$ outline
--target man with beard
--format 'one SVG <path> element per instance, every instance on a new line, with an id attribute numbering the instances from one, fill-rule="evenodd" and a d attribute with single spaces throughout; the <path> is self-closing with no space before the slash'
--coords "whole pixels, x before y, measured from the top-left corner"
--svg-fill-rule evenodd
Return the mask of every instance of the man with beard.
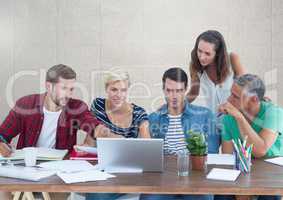
<path id="1" fill-rule="evenodd" d="M 72 99 L 72 96 L 76 79 L 76 74 L 73 69 L 68 66 L 61 64 L 52 67 L 47 71 L 45 87 L 46 87 L 46 92 L 42 94 L 34 94 L 23 97 L 16 101 L 14 108 L 10 110 L 9 114 L 0 126 L 0 152 L 2 156 L 9 156 L 12 152 L 9 144 L 13 138 L 19 134 L 17 149 L 31 146 L 61 149 L 72 149 L 76 142 L 76 134 L 79 129 L 83 130 L 89 134 L 93 134 L 95 129 L 100 130 L 103 128 L 93 116 L 90 112 L 87 105 L 83 101 L 76 99 Z"/>
<path id="2" fill-rule="evenodd" d="M 219 106 L 219 111 L 226 114 L 223 119 L 222 140 L 222 153 L 233 153 L 233 145 L 232 140 L 237 140 L 239 139 L 243 141 L 246 137 L 246 146 L 253 144 L 252 154 L 255 158 L 283 156 L 283 113 L 283 109 L 270 102 L 266 102 L 264 99 L 265 91 L 265 86 L 262 80 L 258 76 L 250 74 L 245 74 L 234 80 L 231 91 L 231 94 L 226 103 Z M 258 200 L 278 200 L 282 198 L 279 196 L 259 196 Z M 250 198 L 242 196 L 241 200 Z"/>

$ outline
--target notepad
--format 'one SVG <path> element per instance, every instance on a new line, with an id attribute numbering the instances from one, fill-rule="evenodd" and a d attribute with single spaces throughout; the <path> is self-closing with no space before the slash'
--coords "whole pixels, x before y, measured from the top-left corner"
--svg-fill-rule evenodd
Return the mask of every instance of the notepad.
<path id="1" fill-rule="evenodd" d="M 283 157 L 274 157 L 276 158 L 266 159 L 265 161 L 270 163 L 278 165 L 283 166 Z"/>
<path id="2" fill-rule="evenodd" d="M 241 172 L 240 171 L 240 170 L 225 169 L 217 168 L 213 168 L 206 177 L 208 179 L 216 180 L 231 181 L 235 181 L 237 179 Z"/>
<path id="3" fill-rule="evenodd" d="M 85 182 L 92 181 L 96 181 L 107 180 L 108 178 L 112 178 L 116 176 L 109 174 L 105 172 L 102 172 L 98 170 L 91 170 L 89 171 L 78 172 L 72 173 L 68 173 L 58 172 L 57 174 L 64 182 L 68 184 L 72 183 Z"/>
<path id="4" fill-rule="evenodd" d="M 235 156 L 231 154 L 208 154 L 207 164 L 222 165 L 234 165 L 235 161 Z"/>
<path id="5" fill-rule="evenodd" d="M 56 171 L 52 170 L 48 170 L 32 167 L 15 166 L 11 166 L 7 165 L 9 166 L 0 166 L 0 176 L 21 179 L 34 181 L 38 181 L 44 178 L 46 178 L 56 174 Z"/>
<path id="6" fill-rule="evenodd" d="M 36 149 L 37 153 L 37 160 L 62 160 L 66 154 L 67 154 L 68 150 L 61 150 L 49 148 L 37 147 L 33 147 Z M 14 151 L 10 157 L 4 157 L 0 155 L 0 161 L 3 160 L 20 160 L 24 159 L 24 151 L 23 149 L 19 149 Z"/>

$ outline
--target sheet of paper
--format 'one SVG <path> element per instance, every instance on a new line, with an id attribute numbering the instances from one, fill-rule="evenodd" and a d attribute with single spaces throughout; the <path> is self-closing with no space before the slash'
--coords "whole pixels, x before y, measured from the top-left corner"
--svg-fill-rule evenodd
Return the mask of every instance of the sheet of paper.
<path id="1" fill-rule="evenodd" d="M 278 165 L 283 166 L 283 157 L 274 157 L 276 158 L 266 159 L 265 161 L 270 163 Z"/>
<path id="2" fill-rule="evenodd" d="M 34 147 L 34 148 L 37 152 L 37 160 L 62 160 L 66 154 L 67 154 L 68 150 L 62 150 L 47 148 L 38 147 Z M 17 149 L 19 150 L 15 150 L 10 157 L 4 157 L 0 155 L 0 160 L 19 160 L 24 159 L 24 151 L 21 149 Z"/>
<path id="3" fill-rule="evenodd" d="M 47 170 L 39 168 L 33 167 L 14 166 L 10 166 L 9 165 L 5 166 L 0 166 L 0 176 L 21 179 L 29 180 L 34 181 L 39 181 L 39 180 L 56 174 L 56 171 L 52 170 Z"/>
<path id="4" fill-rule="evenodd" d="M 235 181 L 237 179 L 241 172 L 239 171 L 241 170 L 225 169 L 217 168 L 213 168 L 206 177 L 208 179 L 218 180 L 229 181 Z"/>
<path id="5" fill-rule="evenodd" d="M 51 170 L 55 170 L 58 172 L 65 172 L 69 173 L 73 172 L 84 171 L 94 170 L 95 168 L 93 165 L 88 162 L 84 160 L 64 160 L 60 161 L 51 161 L 42 163 L 38 165 L 37 166 L 42 168 Z"/>
<path id="6" fill-rule="evenodd" d="M 89 171 L 78 172 L 72 173 L 68 173 L 58 172 L 57 174 L 64 182 L 68 184 L 72 183 L 85 182 L 92 181 L 96 181 L 107 180 L 108 178 L 112 178 L 116 176 L 109 174 L 105 172 L 102 172 L 98 170 L 91 170 Z"/>
<path id="7" fill-rule="evenodd" d="M 230 154 L 208 154 L 207 164 L 224 165 L 234 165 L 235 159 L 234 155 Z"/>

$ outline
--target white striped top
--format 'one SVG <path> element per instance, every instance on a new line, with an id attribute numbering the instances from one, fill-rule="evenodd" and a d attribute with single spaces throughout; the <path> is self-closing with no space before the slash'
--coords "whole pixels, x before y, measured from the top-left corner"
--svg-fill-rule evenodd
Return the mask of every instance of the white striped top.
<path id="1" fill-rule="evenodd" d="M 172 116 L 174 115 L 168 115 L 169 119 L 169 122 L 167 134 L 166 134 L 164 142 L 164 148 L 165 154 L 178 154 L 176 153 L 180 150 L 186 150 L 186 144 L 183 130 L 182 125 L 181 119 L 182 115 Z"/>

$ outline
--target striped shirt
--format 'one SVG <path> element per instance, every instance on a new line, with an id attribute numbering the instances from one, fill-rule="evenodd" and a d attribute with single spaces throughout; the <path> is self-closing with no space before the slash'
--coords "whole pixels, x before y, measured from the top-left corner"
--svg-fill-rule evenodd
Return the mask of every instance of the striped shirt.
<path id="1" fill-rule="evenodd" d="M 166 134 L 164 142 L 164 148 L 165 154 L 175 154 L 180 150 L 186 150 L 186 144 L 183 129 L 181 119 L 182 115 L 172 116 L 174 115 L 168 115 L 169 119 L 169 122 L 167 134 Z"/>
<path id="2" fill-rule="evenodd" d="M 143 108 L 138 106 L 134 104 L 132 104 L 133 108 L 132 118 L 132 122 L 130 126 L 126 128 L 123 128 L 119 127 L 111 122 L 107 115 L 105 111 L 105 99 L 101 98 L 96 98 L 93 102 L 91 106 L 91 112 L 95 115 L 97 119 L 101 122 L 107 127 L 114 133 L 128 138 L 129 137 L 134 137 L 134 138 L 138 137 L 139 133 L 139 127 L 143 121 L 144 121 L 148 120 L 148 116 L 146 112 Z"/>

